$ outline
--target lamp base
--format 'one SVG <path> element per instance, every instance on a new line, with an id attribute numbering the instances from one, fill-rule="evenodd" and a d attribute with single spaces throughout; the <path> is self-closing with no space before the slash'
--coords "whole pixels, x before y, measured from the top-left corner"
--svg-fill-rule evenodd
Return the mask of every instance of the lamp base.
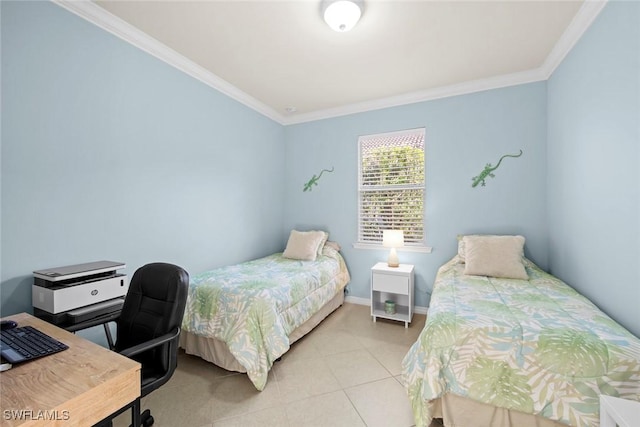
<path id="1" fill-rule="evenodd" d="M 387 263 L 388 267 L 395 268 L 399 267 L 399 261 L 396 250 L 395 248 L 391 248 Z"/>

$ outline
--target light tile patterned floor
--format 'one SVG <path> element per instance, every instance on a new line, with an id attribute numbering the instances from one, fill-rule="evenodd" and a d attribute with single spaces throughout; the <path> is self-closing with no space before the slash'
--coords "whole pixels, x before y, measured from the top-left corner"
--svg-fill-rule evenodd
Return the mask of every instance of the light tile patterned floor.
<path id="1" fill-rule="evenodd" d="M 151 409 L 157 427 L 213 427 L 250 426 L 297 427 L 314 426 L 323 427 L 354 426 L 408 427 L 414 424 L 409 402 L 399 377 L 401 360 L 424 326 L 425 315 L 415 315 L 409 328 L 404 329 L 404 323 L 381 320 L 375 323 L 371 320 L 369 307 L 346 303 L 309 334 L 296 343 L 271 370 L 267 386 L 262 392 L 256 391 L 246 375 L 227 371 L 193 356 L 180 353 L 176 372 L 169 382 L 142 400 L 142 409 Z M 127 427 L 130 415 L 126 412 L 115 420 L 114 427 Z"/>

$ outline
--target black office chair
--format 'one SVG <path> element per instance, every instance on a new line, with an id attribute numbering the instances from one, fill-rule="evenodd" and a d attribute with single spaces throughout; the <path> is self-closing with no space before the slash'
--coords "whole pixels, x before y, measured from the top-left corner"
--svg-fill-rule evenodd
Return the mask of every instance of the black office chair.
<path id="1" fill-rule="evenodd" d="M 188 273 L 180 267 L 165 263 L 152 263 L 139 268 L 132 277 L 120 316 L 116 321 L 117 327 L 115 346 L 109 333 L 107 335 L 110 347 L 121 354 L 137 361 L 142 365 L 141 374 L 141 397 L 144 397 L 164 384 L 171 378 L 177 366 L 178 340 L 186 303 L 189 280 Z M 148 409 L 141 414 L 141 425 L 149 427 L 155 422 Z M 111 425 L 111 420 L 106 420 L 98 426 Z M 123 408 L 120 413 L 129 408 Z"/>

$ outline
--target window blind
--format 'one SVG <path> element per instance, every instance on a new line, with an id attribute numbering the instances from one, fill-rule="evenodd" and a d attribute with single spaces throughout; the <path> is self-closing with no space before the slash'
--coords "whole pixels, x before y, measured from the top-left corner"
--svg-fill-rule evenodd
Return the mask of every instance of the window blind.
<path id="1" fill-rule="evenodd" d="M 389 229 L 403 230 L 406 246 L 425 246 L 424 219 L 425 174 L 424 140 L 425 128 L 404 131 L 364 136 L 359 138 L 359 201 L 358 218 L 359 228 L 358 243 L 382 244 L 382 230 Z"/>

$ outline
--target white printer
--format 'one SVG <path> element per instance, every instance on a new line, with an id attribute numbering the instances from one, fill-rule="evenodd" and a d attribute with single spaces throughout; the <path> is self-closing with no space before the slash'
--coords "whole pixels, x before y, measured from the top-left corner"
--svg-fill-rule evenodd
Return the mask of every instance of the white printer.
<path id="1" fill-rule="evenodd" d="M 124 263 L 108 261 L 98 261 L 89 263 L 53 268 L 44 270 L 34 271 L 34 283 L 32 287 L 32 302 L 34 309 L 34 315 L 57 325 L 68 324 L 75 324 L 109 314 L 120 310 L 129 286 L 127 275 L 117 273 L 117 270 L 127 267 Z"/>

